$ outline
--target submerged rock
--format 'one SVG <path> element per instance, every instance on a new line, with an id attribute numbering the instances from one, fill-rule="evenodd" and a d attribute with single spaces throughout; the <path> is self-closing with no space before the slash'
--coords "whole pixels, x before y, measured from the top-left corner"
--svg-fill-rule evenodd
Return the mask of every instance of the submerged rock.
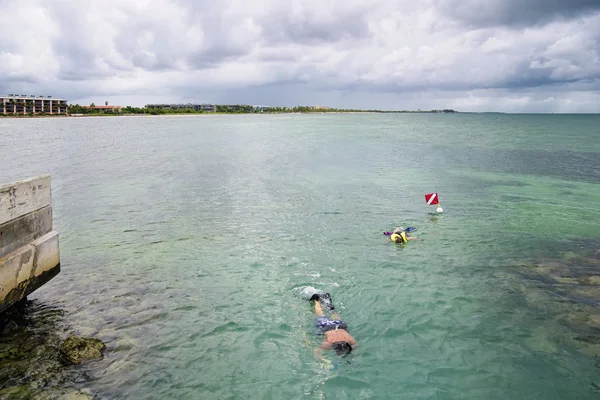
<path id="1" fill-rule="evenodd" d="M 14 386 L 0 389 L 0 400 L 9 399 L 27 399 L 31 398 L 31 388 L 29 384 L 24 384 L 26 385 Z"/>
<path id="2" fill-rule="evenodd" d="M 77 391 L 72 391 L 64 394 L 61 396 L 56 399 L 58 400 L 90 400 L 94 398 L 94 396 L 87 390 L 75 390 Z"/>
<path id="3" fill-rule="evenodd" d="M 530 346 L 535 349 L 550 352 L 554 350 L 553 345 L 558 349 L 563 345 L 576 349 L 591 356 L 600 358 L 600 250 L 590 249 L 579 252 L 567 252 L 559 259 L 543 259 L 533 260 L 513 266 L 510 270 L 517 278 L 510 287 L 530 305 L 553 316 L 556 322 L 566 329 L 553 336 L 544 337 L 534 334 L 530 340 Z"/>
<path id="4" fill-rule="evenodd" d="M 600 285 L 600 276 L 589 276 L 587 279 L 587 283 L 593 285 Z"/>
<path id="5" fill-rule="evenodd" d="M 582 336 L 574 337 L 574 339 L 585 343 L 594 344 L 600 344 L 600 337 L 592 335 L 588 335 L 586 336 Z"/>
<path id="6" fill-rule="evenodd" d="M 0 319 L 0 400 L 40 399 L 49 400 L 83 400 L 93 398 L 91 392 L 80 387 L 88 379 L 84 368 L 69 368 L 61 351 L 61 333 L 69 330 L 65 323 L 62 309 L 51 304 L 33 300 L 21 303 L 3 313 Z"/>
<path id="7" fill-rule="evenodd" d="M 66 361 L 73 364 L 79 364 L 89 360 L 103 358 L 104 351 L 106 347 L 104 343 L 99 339 L 74 336 L 71 336 L 64 341 L 60 347 L 60 351 L 63 358 Z"/>
<path id="8" fill-rule="evenodd" d="M 564 284 L 579 284 L 579 282 L 577 279 L 570 277 L 563 277 L 557 276 L 559 277 L 553 277 L 554 280 L 559 283 Z"/>

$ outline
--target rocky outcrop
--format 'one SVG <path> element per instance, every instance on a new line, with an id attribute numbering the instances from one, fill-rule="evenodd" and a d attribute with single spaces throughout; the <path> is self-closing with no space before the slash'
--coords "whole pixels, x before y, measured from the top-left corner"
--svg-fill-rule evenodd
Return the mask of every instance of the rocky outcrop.
<path id="1" fill-rule="evenodd" d="M 60 347 L 60 351 L 64 361 L 73 364 L 79 364 L 94 359 L 99 359 L 103 358 L 104 353 L 106 346 L 101 340 L 93 338 L 88 338 L 75 336 L 71 336 L 64 341 Z"/>
<path id="2" fill-rule="evenodd" d="M 83 400 L 95 398 L 89 390 L 80 386 L 85 380 L 85 368 L 71 368 L 72 363 L 65 360 L 61 350 L 63 342 L 58 332 L 66 331 L 60 308 L 34 301 L 26 301 L 22 300 L 0 316 L 0 400 L 38 399 L 51 400 Z M 78 382 L 77 387 L 73 387 L 74 382 Z"/>

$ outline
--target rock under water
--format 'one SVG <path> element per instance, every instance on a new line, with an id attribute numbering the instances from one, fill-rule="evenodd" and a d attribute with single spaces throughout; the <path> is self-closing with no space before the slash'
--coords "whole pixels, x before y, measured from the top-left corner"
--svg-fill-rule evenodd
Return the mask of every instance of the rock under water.
<path id="1" fill-rule="evenodd" d="M 600 358 L 600 249 L 596 250 L 583 250 L 580 255 L 569 251 L 562 259 L 539 260 L 528 265 L 517 266 L 513 269 L 521 279 L 521 293 L 528 303 L 532 306 L 555 313 L 557 322 L 561 325 L 567 327 L 571 333 L 570 338 L 562 340 L 590 354 Z"/>
<path id="2" fill-rule="evenodd" d="M 88 338 L 75 336 L 71 336 L 64 341 L 59 349 L 64 360 L 73 364 L 79 364 L 94 359 L 102 359 L 106 346 L 101 340 L 93 338 Z"/>
<path id="3" fill-rule="evenodd" d="M 37 301 L 25 300 L 0 316 L 0 400 L 39 399 L 52 400 L 93 398 L 92 394 L 81 384 L 87 379 L 83 368 L 69 368 L 70 364 L 65 365 L 60 349 L 62 341 L 61 334 L 70 330 L 63 317 L 63 309 L 54 305 Z"/>

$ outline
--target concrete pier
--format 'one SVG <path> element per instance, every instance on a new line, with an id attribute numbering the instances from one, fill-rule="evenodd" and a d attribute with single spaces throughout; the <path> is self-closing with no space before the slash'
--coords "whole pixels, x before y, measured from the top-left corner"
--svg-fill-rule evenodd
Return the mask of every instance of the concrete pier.
<path id="1" fill-rule="evenodd" d="M 27 296 L 47 282 L 60 272 L 59 236 L 53 229 L 51 195 L 51 175 L 42 175 L 36 177 L 0 186 L 0 313 Z"/>

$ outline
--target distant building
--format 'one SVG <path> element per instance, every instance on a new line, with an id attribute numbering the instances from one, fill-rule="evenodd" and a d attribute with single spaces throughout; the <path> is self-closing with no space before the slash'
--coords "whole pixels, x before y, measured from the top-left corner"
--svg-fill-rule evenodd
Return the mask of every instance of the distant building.
<path id="1" fill-rule="evenodd" d="M 43 96 L 15 94 L 10 94 L 6 96 L 0 96 L 0 112 L 5 115 L 36 114 L 44 113 L 47 114 L 67 114 L 67 100 L 58 98 L 54 98 L 51 96 Z"/>
<path id="2" fill-rule="evenodd" d="M 164 109 L 168 110 L 183 109 L 192 109 L 196 111 L 212 112 L 216 112 L 216 105 L 210 104 L 198 104 L 189 103 L 185 104 L 148 104 L 144 107 L 151 109 Z"/>
<path id="3" fill-rule="evenodd" d="M 254 105 L 252 106 L 255 112 L 265 112 L 263 111 L 271 109 L 274 107 L 262 105 Z"/>
<path id="4" fill-rule="evenodd" d="M 122 106 L 102 105 L 96 105 L 92 106 L 83 106 L 83 108 L 89 109 L 106 113 L 119 113 L 121 112 L 123 107 Z"/>
<path id="5" fill-rule="evenodd" d="M 317 105 L 312 108 L 314 109 L 320 109 L 327 110 L 331 107 L 319 105 Z"/>

